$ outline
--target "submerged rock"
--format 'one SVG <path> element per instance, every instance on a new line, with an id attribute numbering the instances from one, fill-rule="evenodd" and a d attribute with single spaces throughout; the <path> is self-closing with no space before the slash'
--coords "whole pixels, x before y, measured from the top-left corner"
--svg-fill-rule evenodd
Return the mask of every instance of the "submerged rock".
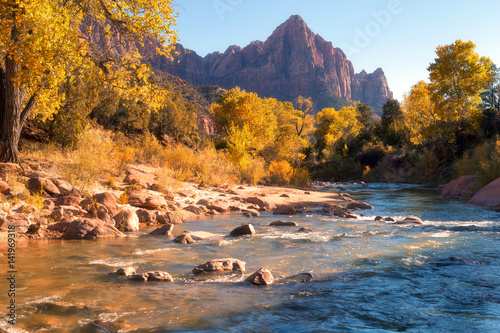
<path id="1" fill-rule="evenodd" d="M 475 265 L 475 263 L 467 259 L 459 258 L 455 257 L 451 256 L 453 257 L 444 258 L 430 264 L 432 266 L 440 267 L 454 265 Z"/>
<path id="2" fill-rule="evenodd" d="M 418 217 L 414 216 L 410 216 L 400 221 L 394 222 L 394 224 L 402 225 L 407 224 L 414 224 L 419 225 L 423 224 L 421 219 Z"/>
<path id="3" fill-rule="evenodd" d="M 310 282 L 314 280 L 314 277 L 312 273 L 308 272 L 303 272 L 305 273 L 301 273 L 288 277 L 287 277 L 281 280 L 283 282 Z"/>
<path id="4" fill-rule="evenodd" d="M 245 271 L 245 267 L 246 263 L 238 259 L 230 258 L 226 258 L 222 259 L 217 259 L 211 260 L 203 264 L 197 266 L 192 270 L 193 274 L 198 274 L 212 272 L 242 271 L 241 272 Z"/>
<path id="5" fill-rule="evenodd" d="M 281 221 L 275 221 L 270 223 L 269 225 L 272 226 L 298 226 L 298 223 L 294 221 L 283 221 L 279 220 Z"/>
<path id="6" fill-rule="evenodd" d="M 274 282 L 274 278 L 272 274 L 269 270 L 265 268 L 261 268 L 256 272 L 249 276 L 245 281 L 251 283 L 255 285 L 270 285 Z"/>
<path id="7" fill-rule="evenodd" d="M 314 230 L 308 227 L 304 227 L 300 228 L 298 231 L 297 229 L 297 233 L 312 233 L 313 231 Z"/>
<path id="8" fill-rule="evenodd" d="M 246 209 L 242 211 L 243 215 L 247 217 L 259 217 L 261 213 L 254 209 Z"/>
<path id="9" fill-rule="evenodd" d="M 347 204 L 346 208 L 350 210 L 360 210 L 373 209 L 375 208 L 371 205 L 363 202 L 352 202 L 348 204 Z"/>
<path id="10" fill-rule="evenodd" d="M 210 232 L 198 231 L 186 231 L 181 235 L 177 236 L 174 240 L 174 242 L 182 243 L 184 244 L 188 244 L 193 243 L 199 241 L 219 241 L 223 239 L 224 237 L 223 235 L 211 233 Z"/>
<path id="11" fill-rule="evenodd" d="M 140 274 L 135 274 L 128 276 L 129 280 L 140 282 L 154 281 L 169 282 L 173 282 L 174 280 L 170 274 L 166 272 L 158 271 L 150 271 L 152 272 L 148 272 Z"/>

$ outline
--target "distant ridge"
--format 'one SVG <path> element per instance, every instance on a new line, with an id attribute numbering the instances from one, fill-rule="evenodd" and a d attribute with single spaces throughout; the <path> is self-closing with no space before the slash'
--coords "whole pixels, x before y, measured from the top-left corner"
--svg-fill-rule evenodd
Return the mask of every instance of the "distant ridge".
<path id="1" fill-rule="evenodd" d="M 276 29 L 266 41 L 254 41 L 244 48 L 237 46 L 231 46 L 223 53 L 215 52 L 202 57 L 178 43 L 173 62 L 162 56 L 155 56 L 149 60 L 156 67 L 196 85 L 217 85 L 227 89 L 239 86 L 248 91 L 257 92 L 260 96 L 273 97 L 283 100 L 291 100 L 299 95 L 312 96 L 325 92 L 330 92 L 348 101 L 359 100 L 364 103 L 369 103 L 377 110 L 393 95 L 389 88 L 384 72 L 381 68 L 370 74 L 363 71 L 355 75 L 352 64 L 341 49 L 337 48 L 310 30 L 304 20 L 299 15 L 293 15 Z"/>

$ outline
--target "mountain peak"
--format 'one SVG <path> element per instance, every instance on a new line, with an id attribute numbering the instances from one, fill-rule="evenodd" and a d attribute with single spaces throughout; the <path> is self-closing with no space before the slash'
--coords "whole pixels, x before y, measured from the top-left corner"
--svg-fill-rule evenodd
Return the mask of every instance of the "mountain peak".
<path id="1" fill-rule="evenodd" d="M 364 71 L 355 75 L 352 64 L 340 49 L 334 48 L 332 44 L 313 32 L 299 15 L 293 15 L 275 29 L 265 42 L 255 41 L 244 47 L 231 46 L 223 53 L 213 53 L 203 58 L 186 50 L 176 55 L 174 62 L 162 61 L 157 62 L 161 68 L 194 84 L 202 85 L 207 84 L 218 85 L 227 89 L 237 86 L 265 97 L 277 97 L 283 100 L 291 100 L 300 95 L 309 96 L 322 92 L 330 92 L 347 100 L 357 100 L 370 103 L 375 108 L 379 108 L 388 98 L 392 97 L 382 70 L 378 69 L 370 75 Z"/>

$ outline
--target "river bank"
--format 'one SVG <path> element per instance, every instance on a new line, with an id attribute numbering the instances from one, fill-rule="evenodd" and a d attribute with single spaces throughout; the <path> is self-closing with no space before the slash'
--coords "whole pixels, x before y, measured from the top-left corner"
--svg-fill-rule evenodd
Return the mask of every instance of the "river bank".
<path id="1" fill-rule="evenodd" d="M 0 233 L 0 243 L 6 243 L 8 234 L 7 225 L 15 226 L 17 234 L 17 241 L 34 240 L 48 238 L 89 238 L 110 237 L 106 233 L 89 236 L 85 234 L 69 237 L 63 236 L 70 223 L 78 220 L 91 219 L 98 225 L 109 224 L 116 228 L 116 234 L 136 231 L 156 225 L 167 224 L 178 224 L 195 219 L 225 214 L 242 214 L 250 220 L 264 212 L 272 212 L 277 215 L 292 215 L 309 210 L 320 210 L 329 208 L 331 212 L 342 205 L 344 207 L 352 201 L 348 193 L 338 189 L 329 191 L 307 190 L 269 186 L 236 185 L 216 187 L 186 182 L 177 182 L 172 179 L 158 179 L 153 168 L 140 165 L 130 166 L 123 180 L 110 186 L 96 186 L 85 193 L 77 190 L 64 179 L 50 170 L 31 170 L 26 165 L 24 169 L 14 164 L 1 164 L 0 174 L 6 180 L 16 178 L 17 188 L 12 188 L 7 181 L 3 181 L 3 198 L 0 204 L 0 220 L 3 229 Z M 12 192 L 21 190 L 25 193 L 21 196 Z M 172 186 L 167 187 L 165 182 Z"/>

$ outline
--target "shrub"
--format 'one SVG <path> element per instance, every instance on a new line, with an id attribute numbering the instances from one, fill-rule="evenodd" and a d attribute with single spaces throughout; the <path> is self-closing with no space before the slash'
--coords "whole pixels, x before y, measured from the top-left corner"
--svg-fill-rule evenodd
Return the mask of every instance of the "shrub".
<path id="1" fill-rule="evenodd" d="M 457 171 L 459 176 L 470 175 L 478 175 L 478 188 L 482 188 L 494 180 L 500 177 L 500 140 L 494 140 L 483 143 L 470 152 L 464 155 L 456 164 Z"/>
<path id="2" fill-rule="evenodd" d="M 294 172 L 293 167 L 286 161 L 272 161 L 269 166 L 269 173 L 268 178 L 270 182 L 275 183 L 279 185 L 289 185 Z"/>

